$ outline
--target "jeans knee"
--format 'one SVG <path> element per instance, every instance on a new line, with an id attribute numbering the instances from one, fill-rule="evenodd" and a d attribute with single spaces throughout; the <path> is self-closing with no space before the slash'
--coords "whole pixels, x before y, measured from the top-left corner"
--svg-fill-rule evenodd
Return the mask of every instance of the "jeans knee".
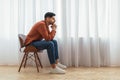
<path id="1" fill-rule="evenodd" d="M 54 47 L 54 43 L 52 41 L 48 41 L 49 47 Z"/>
<path id="2" fill-rule="evenodd" d="M 57 44 L 57 40 L 51 40 L 56 44 Z"/>

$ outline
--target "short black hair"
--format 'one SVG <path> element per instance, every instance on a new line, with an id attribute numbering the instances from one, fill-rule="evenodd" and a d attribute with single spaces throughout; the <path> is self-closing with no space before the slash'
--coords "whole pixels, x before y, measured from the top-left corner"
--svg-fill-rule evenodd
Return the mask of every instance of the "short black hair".
<path id="1" fill-rule="evenodd" d="M 52 12 L 47 12 L 46 14 L 45 12 L 44 18 L 51 17 L 55 16 L 56 14 Z"/>

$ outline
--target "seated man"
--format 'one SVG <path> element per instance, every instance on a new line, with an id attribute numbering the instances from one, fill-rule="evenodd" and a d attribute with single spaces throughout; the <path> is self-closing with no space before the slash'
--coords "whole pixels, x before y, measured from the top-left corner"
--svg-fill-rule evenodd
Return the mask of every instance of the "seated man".
<path id="1" fill-rule="evenodd" d="M 53 39 L 56 33 L 56 29 L 57 27 L 55 23 L 55 14 L 51 12 L 47 12 L 44 16 L 44 18 L 45 20 L 37 22 L 32 28 L 28 34 L 26 39 L 25 42 L 26 47 L 28 45 L 32 45 L 38 49 L 40 50 L 47 49 L 48 56 L 50 63 L 52 67 L 51 71 L 49 72 L 54 73 L 66 73 L 64 72 L 66 71 L 61 68 L 65 68 L 67 67 L 63 65 L 58 62 L 59 57 L 58 52 L 58 48 L 57 41 Z M 52 29 L 50 32 L 49 27 L 51 24 L 51 29 Z"/>

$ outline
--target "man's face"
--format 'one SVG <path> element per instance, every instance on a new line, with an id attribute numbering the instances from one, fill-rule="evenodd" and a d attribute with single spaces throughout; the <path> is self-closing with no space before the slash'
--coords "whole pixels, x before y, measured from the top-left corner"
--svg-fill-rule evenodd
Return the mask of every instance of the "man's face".
<path id="1" fill-rule="evenodd" d="M 55 17 L 54 16 L 52 17 L 48 17 L 47 20 L 49 24 L 54 24 L 55 22 Z"/>

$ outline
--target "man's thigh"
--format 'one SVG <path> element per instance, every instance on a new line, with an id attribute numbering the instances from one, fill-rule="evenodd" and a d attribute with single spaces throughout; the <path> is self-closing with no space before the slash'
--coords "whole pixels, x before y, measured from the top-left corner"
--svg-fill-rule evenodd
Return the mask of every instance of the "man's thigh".
<path id="1" fill-rule="evenodd" d="M 42 41 L 35 41 L 30 44 L 31 45 L 32 45 L 41 50 L 46 49 L 47 49 L 49 45 L 53 43 L 52 41 L 40 40 Z"/>

